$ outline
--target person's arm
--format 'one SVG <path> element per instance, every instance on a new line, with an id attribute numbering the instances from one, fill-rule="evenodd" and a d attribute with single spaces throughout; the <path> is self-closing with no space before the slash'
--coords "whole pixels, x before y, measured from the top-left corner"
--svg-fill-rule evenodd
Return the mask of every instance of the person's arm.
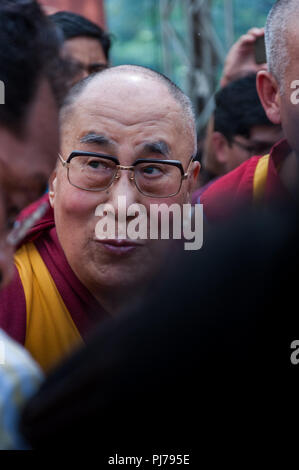
<path id="1" fill-rule="evenodd" d="M 24 348 L 9 337 L 4 331 L 0 329 L 0 388 L 1 392 L 0 397 L 0 450 L 14 450 L 27 449 L 28 446 L 20 434 L 18 430 L 20 412 L 27 400 L 37 389 L 43 379 L 43 375 L 39 367 Z"/>
<path id="2" fill-rule="evenodd" d="M 242 35 L 239 39 L 231 48 L 227 55 L 224 66 L 222 77 L 220 82 L 221 88 L 227 85 L 232 81 L 251 73 L 256 73 L 260 70 L 267 70 L 267 64 L 257 64 L 255 57 L 255 48 L 254 48 L 257 38 L 264 36 L 264 28 L 251 28 L 246 34 Z"/>

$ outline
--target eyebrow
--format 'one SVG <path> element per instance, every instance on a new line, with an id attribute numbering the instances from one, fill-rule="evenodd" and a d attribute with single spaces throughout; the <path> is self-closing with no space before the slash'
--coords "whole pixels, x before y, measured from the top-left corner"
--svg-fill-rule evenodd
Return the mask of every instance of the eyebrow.
<path id="1" fill-rule="evenodd" d="M 146 143 L 142 146 L 142 148 L 143 153 L 153 154 L 151 153 L 159 154 L 165 157 L 169 157 L 170 151 L 168 145 L 163 141 L 158 141 L 154 142 L 150 142 Z"/>
<path id="2" fill-rule="evenodd" d="M 169 147 L 166 142 L 162 141 L 146 142 L 142 145 L 141 152 L 149 155 L 154 154 L 152 153 L 161 155 L 165 157 L 169 157 L 170 151 Z M 115 142 L 111 139 L 104 135 L 93 132 L 89 132 L 80 139 L 80 143 L 95 144 L 115 146 Z"/>
<path id="3" fill-rule="evenodd" d="M 90 64 L 89 63 L 89 68 L 92 67 L 98 67 L 100 66 L 104 68 L 108 68 L 108 67 L 107 63 L 101 62 L 95 62 Z"/>
<path id="4" fill-rule="evenodd" d="M 104 145 L 115 145 L 115 142 L 104 135 L 95 133 L 94 132 L 90 132 L 82 137 L 81 139 L 80 137 L 80 143 L 88 143 L 88 144 L 92 143 Z"/>

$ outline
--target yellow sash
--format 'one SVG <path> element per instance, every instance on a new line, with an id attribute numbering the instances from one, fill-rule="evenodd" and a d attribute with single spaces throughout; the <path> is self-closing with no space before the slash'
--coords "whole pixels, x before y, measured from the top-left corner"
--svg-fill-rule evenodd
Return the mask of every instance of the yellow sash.
<path id="1" fill-rule="evenodd" d="M 266 185 L 267 179 L 270 156 L 269 154 L 260 158 L 257 164 L 254 175 L 253 186 L 253 200 L 254 204 L 256 204 L 260 203 L 263 199 L 265 192 Z"/>
<path id="2" fill-rule="evenodd" d="M 27 320 L 25 346 L 45 371 L 53 366 L 77 345 L 82 343 L 82 339 L 73 321 L 71 316 L 62 299 L 51 276 L 38 251 L 33 243 L 29 243 L 22 246 L 15 255 L 15 262 L 24 290 L 26 302 L 26 310 Z"/>

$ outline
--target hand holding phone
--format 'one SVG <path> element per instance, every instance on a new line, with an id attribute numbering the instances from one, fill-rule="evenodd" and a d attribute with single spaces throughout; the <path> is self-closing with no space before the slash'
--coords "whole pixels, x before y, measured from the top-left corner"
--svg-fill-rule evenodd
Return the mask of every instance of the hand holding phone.
<path id="1" fill-rule="evenodd" d="M 220 82 L 221 86 L 225 86 L 232 81 L 247 74 L 256 73 L 260 70 L 264 70 L 266 67 L 266 56 L 264 34 L 264 28 L 259 28 L 253 27 L 246 34 L 242 35 L 239 39 L 231 48 L 227 55 L 224 66 L 222 77 Z"/>
<path id="2" fill-rule="evenodd" d="M 266 55 L 265 40 L 264 36 L 261 36 L 257 38 L 254 44 L 255 60 L 257 64 L 263 64 L 267 62 Z"/>

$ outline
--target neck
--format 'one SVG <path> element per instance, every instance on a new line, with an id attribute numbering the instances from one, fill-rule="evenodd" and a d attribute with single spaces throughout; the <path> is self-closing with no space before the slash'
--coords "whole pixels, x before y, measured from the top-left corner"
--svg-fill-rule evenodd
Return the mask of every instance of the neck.
<path id="1" fill-rule="evenodd" d="M 136 286 L 133 288 L 123 287 L 119 288 L 115 288 L 115 286 L 103 289 L 102 287 L 99 293 L 99 286 L 95 289 L 90 289 L 90 291 L 102 307 L 113 317 L 117 315 L 123 311 L 130 309 L 136 305 L 144 295 L 146 291 L 146 285 L 136 288 Z"/>

